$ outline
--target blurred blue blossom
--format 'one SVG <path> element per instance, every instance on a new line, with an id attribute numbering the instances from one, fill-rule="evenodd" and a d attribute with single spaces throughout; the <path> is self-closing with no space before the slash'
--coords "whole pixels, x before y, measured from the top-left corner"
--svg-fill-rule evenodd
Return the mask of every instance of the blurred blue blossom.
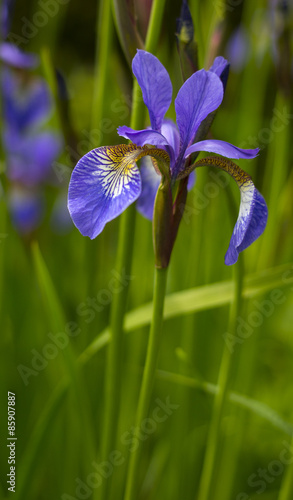
<path id="1" fill-rule="evenodd" d="M 52 111 L 52 104 L 49 90 L 45 81 L 41 78 L 32 76 L 22 72 L 18 73 L 6 67 L 2 73 L 1 83 L 3 100 L 3 110 L 4 122 L 2 134 L 3 145 L 6 157 L 6 175 L 10 182 L 11 188 L 9 195 L 9 205 L 13 220 L 19 231 L 24 233 L 29 232 L 41 222 L 45 204 L 43 197 L 43 185 L 50 179 L 52 172 L 52 163 L 58 156 L 61 150 L 62 142 L 60 135 L 45 128 Z"/>

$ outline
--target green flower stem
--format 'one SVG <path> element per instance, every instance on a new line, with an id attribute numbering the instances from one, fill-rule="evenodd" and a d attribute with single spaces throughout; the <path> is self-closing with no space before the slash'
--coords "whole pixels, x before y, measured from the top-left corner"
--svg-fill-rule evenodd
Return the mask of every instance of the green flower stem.
<path id="1" fill-rule="evenodd" d="M 126 309 L 128 286 L 126 286 L 120 293 L 113 296 L 110 324 L 110 339 L 105 377 L 105 405 L 103 435 L 102 446 L 102 458 L 106 460 L 115 447 L 118 418 L 119 418 L 120 395 L 121 379 L 121 356 L 123 341 L 123 321 Z M 130 274 L 132 258 L 135 227 L 135 219 L 136 213 L 134 203 L 121 215 L 120 224 L 116 270 L 121 273 Z M 146 50 L 150 51 L 154 51 L 158 42 L 163 11 L 165 0 L 153 0 L 151 16 L 146 43 Z M 133 87 L 133 103 L 131 121 L 130 126 L 135 129 L 142 128 L 144 124 L 145 108 L 138 83 L 135 79 Z M 108 488 L 108 481 L 103 481 L 101 488 L 97 491 L 101 500 L 106 500 Z M 156 14 L 156 21 L 154 18 L 154 11 Z"/>
<path id="2" fill-rule="evenodd" d="M 145 365 L 135 421 L 135 429 L 139 429 L 142 421 L 146 418 L 148 413 L 152 391 L 160 345 L 163 316 L 163 312 L 168 268 L 156 268 L 155 271 L 154 297 L 153 302 L 153 313 Z M 132 453 L 130 457 L 125 496 L 125 500 L 135 500 L 137 497 L 137 490 L 139 479 L 139 465 L 142 448 L 142 442 Z"/>
<path id="3" fill-rule="evenodd" d="M 99 4 L 96 27 L 96 54 L 95 61 L 94 84 L 92 115 L 92 121 L 91 123 L 92 129 L 99 127 L 103 114 L 103 107 L 107 77 L 107 72 L 109 64 L 111 48 L 112 32 L 113 25 L 111 13 L 111 0 L 102 0 Z"/>
<path id="4" fill-rule="evenodd" d="M 230 384 L 229 376 L 231 372 L 232 358 L 232 354 L 225 344 L 222 357 L 218 380 L 217 384 L 219 388 L 214 400 L 213 410 L 207 442 L 206 450 L 200 482 L 198 500 L 209 500 L 213 483 L 213 479 L 219 446 L 220 430 L 224 406 L 229 388 Z M 236 325 L 236 319 L 239 313 L 241 301 L 242 287 L 242 273 L 239 264 L 234 265 L 235 277 L 235 291 L 234 300 L 231 305 L 228 332 L 231 333 L 235 331 Z"/>
<path id="5" fill-rule="evenodd" d="M 150 16 L 148 28 L 146 36 L 145 45 L 145 50 L 152 53 L 156 52 L 161 26 L 162 19 L 165 5 L 165 0 L 153 0 L 152 8 Z"/>

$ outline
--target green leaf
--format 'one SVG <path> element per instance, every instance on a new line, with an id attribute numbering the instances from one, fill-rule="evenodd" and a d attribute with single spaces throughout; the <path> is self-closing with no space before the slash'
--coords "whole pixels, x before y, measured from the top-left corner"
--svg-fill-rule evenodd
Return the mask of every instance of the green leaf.
<path id="1" fill-rule="evenodd" d="M 137 49 L 144 49 L 144 45 L 142 40 L 137 29 L 135 8 L 133 0 L 113 0 L 114 12 L 114 16 L 117 30 L 121 45 L 124 52 L 126 58 L 130 66 Z"/>
<path id="2" fill-rule="evenodd" d="M 226 281 L 189 289 L 174 293 L 166 296 L 164 312 L 164 319 L 168 319 L 179 316 L 223 306 L 229 304 L 233 298 L 233 287 L 234 285 L 232 281 Z M 293 284 L 293 264 L 291 263 L 282 266 L 266 270 L 249 276 L 244 279 L 243 298 L 253 298 L 275 289 L 285 287 Z M 152 315 L 152 301 L 129 312 L 125 317 L 125 323 L 124 328 L 126 333 L 150 324 Z M 80 356 L 79 361 L 84 363 L 109 342 L 109 330 L 105 329 L 102 333 L 101 332 Z"/>

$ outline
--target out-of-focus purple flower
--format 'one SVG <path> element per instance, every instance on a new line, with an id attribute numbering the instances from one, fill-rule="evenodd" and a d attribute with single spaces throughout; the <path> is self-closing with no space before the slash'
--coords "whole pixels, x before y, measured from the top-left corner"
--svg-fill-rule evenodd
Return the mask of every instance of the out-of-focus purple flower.
<path id="1" fill-rule="evenodd" d="M 5 129 L 12 133 L 20 134 L 24 134 L 34 129 L 39 129 L 42 124 L 49 118 L 52 107 L 52 101 L 48 87 L 45 81 L 40 78 L 30 78 L 29 82 L 20 75 L 7 68 L 2 71 L 2 79 L 3 111 L 5 122 Z"/>
<path id="2" fill-rule="evenodd" d="M 229 40 L 226 48 L 229 61 L 234 72 L 240 72 L 244 67 L 250 55 L 251 50 L 249 36 L 246 30 L 243 26 L 239 26 L 232 34 Z"/>
<path id="3" fill-rule="evenodd" d="M 51 113 L 52 104 L 48 88 L 44 80 L 26 75 L 18 74 L 7 68 L 3 71 L 1 81 L 3 97 L 3 113 L 4 117 L 3 132 L 3 144 L 6 155 L 6 173 L 11 185 L 9 200 L 9 205 L 14 223 L 22 234 L 29 232 L 41 221 L 43 211 L 43 202 L 42 186 L 50 179 L 52 172 L 52 164 L 61 151 L 62 141 L 58 134 L 47 129 L 45 125 Z"/>
<path id="4" fill-rule="evenodd" d="M 2 86 L 3 90 L 3 100 L 4 122 L 3 141 L 7 156 L 7 175 L 12 181 L 21 183 L 29 186 L 36 185 L 46 180 L 50 172 L 52 163 L 60 151 L 62 144 L 59 135 L 42 129 L 42 125 L 49 118 L 51 111 L 51 100 L 47 84 L 41 79 L 33 79 L 30 83 L 25 83 L 10 70 L 6 70 L 3 74 Z"/>
<path id="5" fill-rule="evenodd" d="M 8 193 L 8 205 L 11 216 L 12 222 L 14 226 L 20 234 L 25 235 L 32 233 L 41 223 L 44 213 L 45 203 L 43 194 L 39 190 L 29 189 L 19 185 L 12 185 Z"/>

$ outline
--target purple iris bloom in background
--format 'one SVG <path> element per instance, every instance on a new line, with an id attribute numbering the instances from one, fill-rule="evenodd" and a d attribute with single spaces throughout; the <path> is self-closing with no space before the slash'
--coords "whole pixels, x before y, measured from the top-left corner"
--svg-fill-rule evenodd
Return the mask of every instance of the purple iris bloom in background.
<path id="1" fill-rule="evenodd" d="M 61 150 L 62 142 L 60 135 L 44 128 L 52 110 L 52 104 L 49 90 L 45 81 L 40 78 L 24 76 L 16 73 L 6 67 L 2 74 L 1 84 L 3 99 L 3 111 L 4 119 L 2 139 L 6 158 L 6 174 L 10 182 L 10 189 L 8 193 L 8 203 L 14 224 L 21 233 L 31 232 L 41 221 L 44 209 L 44 203 L 42 187 L 50 178 L 52 171 L 52 163 L 58 156 Z"/>
<path id="2" fill-rule="evenodd" d="M 7 175 L 11 181 L 30 186 L 39 184 L 47 179 L 51 171 L 51 164 L 60 151 L 61 145 L 60 135 L 47 130 L 43 126 L 51 114 L 52 104 L 50 93 L 46 82 L 39 78 L 32 78 L 28 83 L 12 71 L 7 69 L 3 72 L 2 79 L 3 109 L 4 119 L 3 141 L 5 150 L 7 154 Z"/>
<path id="3" fill-rule="evenodd" d="M 196 72 L 182 85 L 175 100 L 176 123 L 164 117 L 172 101 L 172 85 L 167 71 L 157 58 L 146 51 L 138 50 L 132 64 L 133 72 L 141 88 L 144 102 L 148 109 L 151 127 L 141 130 L 134 130 L 126 126 L 118 127 L 118 134 L 132 141 L 131 145 L 105 146 L 92 150 L 79 160 L 72 174 L 69 187 L 68 206 L 73 221 L 82 234 L 94 238 L 102 231 L 106 223 L 118 216 L 133 202 L 138 200 L 140 211 L 149 218 L 152 214 L 155 195 L 161 178 L 162 170 L 158 171 L 157 159 L 160 155 L 168 165 L 168 171 L 163 171 L 163 176 L 170 176 L 170 185 L 190 174 L 190 155 L 201 151 L 212 152 L 230 158 L 254 158 L 258 153 L 259 149 L 245 150 L 219 140 L 200 140 L 199 131 L 222 102 L 227 75 L 228 62 L 221 57 L 216 58 L 209 72 L 203 69 Z M 235 165 L 236 170 L 224 166 L 220 167 L 234 177 L 241 191 L 241 200 L 240 211 L 225 259 L 226 264 L 232 264 L 237 261 L 238 253 L 251 244 L 264 230 L 267 218 L 267 209 L 264 199 L 254 186 L 249 176 Z M 140 172 L 135 163 L 145 155 L 155 159 L 153 172 L 151 175 L 150 164 Z"/>

